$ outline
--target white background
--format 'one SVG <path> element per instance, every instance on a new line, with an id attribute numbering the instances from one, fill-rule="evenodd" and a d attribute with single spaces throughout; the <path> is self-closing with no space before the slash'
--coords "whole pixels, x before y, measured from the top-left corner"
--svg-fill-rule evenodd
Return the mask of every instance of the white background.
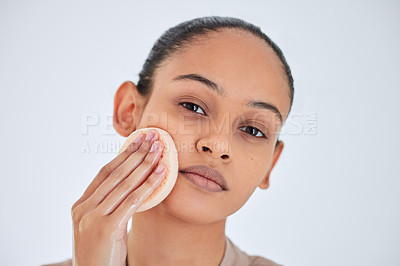
<path id="1" fill-rule="evenodd" d="M 396 1 L 217 1 L 205 0 L 189 3 L 185 1 L 120 1 L 0 1 L 1 173 L 1 232 L 0 239 L 1 265 L 35 265 L 59 261 L 72 256 L 72 229 L 70 209 L 102 166 L 117 155 L 110 145 L 124 141 L 112 128 L 113 97 L 119 85 L 127 79 L 136 83 L 143 63 L 156 39 L 167 29 L 191 18 L 213 15 L 238 17 L 258 26 L 281 47 L 291 67 L 295 81 L 295 99 L 291 118 L 282 137 L 286 145 L 271 178 L 271 187 L 267 190 L 257 190 L 244 207 L 228 219 L 226 234 L 245 252 L 264 256 L 284 265 L 314 266 L 327 265 L 400 265 L 400 203 L 399 120 L 398 116 L 400 53 L 400 4 Z M 86 117 L 100 121 L 85 134 Z M 107 147 L 95 150 L 98 143 Z M 89 146 L 89 152 L 84 152 L 85 145 Z"/>

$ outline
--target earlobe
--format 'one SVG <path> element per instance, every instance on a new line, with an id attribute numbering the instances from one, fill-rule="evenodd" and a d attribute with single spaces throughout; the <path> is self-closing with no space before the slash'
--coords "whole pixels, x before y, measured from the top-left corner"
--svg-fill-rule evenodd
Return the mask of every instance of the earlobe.
<path id="1" fill-rule="evenodd" d="M 266 189 L 269 187 L 270 179 L 270 175 L 280 156 L 284 146 L 284 143 L 281 141 L 279 139 L 274 150 L 272 161 L 272 163 L 267 173 L 263 179 L 258 186 L 258 187 L 262 189 Z"/>
<path id="2" fill-rule="evenodd" d="M 129 136 L 132 132 L 136 130 L 137 126 L 138 119 L 141 113 L 142 103 L 142 98 L 137 89 L 136 85 L 132 81 L 127 81 L 121 84 L 116 93 L 114 99 L 114 104 L 113 125 L 115 129 L 121 136 L 125 137 Z"/>

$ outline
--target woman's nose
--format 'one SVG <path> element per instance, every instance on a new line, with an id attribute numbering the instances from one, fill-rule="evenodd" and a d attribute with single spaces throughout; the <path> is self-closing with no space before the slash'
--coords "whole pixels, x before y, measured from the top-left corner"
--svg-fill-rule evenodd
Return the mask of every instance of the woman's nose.
<path id="1" fill-rule="evenodd" d="M 221 158 L 225 161 L 231 160 L 232 156 L 230 146 L 227 140 L 221 141 L 222 140 L 214 141 L 208 141 L 204 139 L 200 140 L 197 144 L 197 150 L 200 152 L 205 153 L 209 153 L 209 154 L 217 159 Z"/>

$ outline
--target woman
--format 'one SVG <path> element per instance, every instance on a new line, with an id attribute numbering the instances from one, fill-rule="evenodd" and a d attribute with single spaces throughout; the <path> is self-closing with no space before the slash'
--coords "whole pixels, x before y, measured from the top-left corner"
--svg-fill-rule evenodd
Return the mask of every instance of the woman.
<path id="1" fill-rule="evenodd" d="M 291 109 L 294 91 L 290 69 L 280 49 L 258 28 L 241 20 L 227 17 L 204 17 L 182 23 L 164 33 L 155 44 L 144 65 L 137 86 L 129 81 L 123 83 L 116 92 L 114 106 L 114 127 L 119 134 L 126 137 L 138 128 L 155 127 L 162 128 L 170 133 L 178 149 L 179 175 L 173 190 L 163 202 L 149 210 L 138 213 L 134 212 L 165 176 L 165 168 L 158 164 L 162 147 L 157 134 L 143 135 L 125 151 L 103 167 L 83 195 L 72 207 L 74 231 L 74 253 L 72 259 L 58 265 L 94 265 L 278 265 L 260 256 L 250 256 L 238 249 L 225 234 L 226 218 L 241 208 L 257 187 L 267 190 L 271 172 L 281 154 L 284 144 L 278 138 L 279 132 Z M 221 174 L 225 181 L 219 185 L 218 191 L 212 191 L 197 186 L 186 178 L 185 169 L 194 165 L 200 165 L 213 169 Z M 127 222 L 132 217 L 132 229 L 127 234 Z M 139 187 L 139 179 L 146 181 Z"/>

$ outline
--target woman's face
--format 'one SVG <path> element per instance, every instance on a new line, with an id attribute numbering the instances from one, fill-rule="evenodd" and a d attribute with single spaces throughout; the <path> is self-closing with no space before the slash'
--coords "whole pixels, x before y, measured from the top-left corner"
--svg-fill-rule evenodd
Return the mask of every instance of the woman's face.
<path id="1" fill-rule="evenodd" d="M 269 175 L 283 148 L 283 142 L 275 148 L 277 137 L 282 125 L 279 115 L 286 119 L 290 103 L 288 87 L 280 61 L 271 48 L 264 41 L 245 32 L 233 30 L 225 30 L 218 33 L 213 33 L 197 43 L 174 55 L 162 64 L 155 74 L 153 92 L 146 106 L 140 110 L 140 103 L 135 103 L 136 109 L 120 107 L 115 115 L 133 125 L 129 133 L 119 126 L 122 121 L 114 124 L 119 133 L 126 136 L 136 128 L 157 127 L 168 131 L 174 140 L 178 150 L 179 170 L 194 165 L 205 165 L 219 171 L 225 178 L 229 189 L 219 192 L 212 192 L 199 188 L 179 173 L 176 184 L 169 196 L 155 208 L 164 208 L 172 214 L 184 220 L 196 223 L 208 223 L 224 219 L 239 209 L 248 199 L 257 187 L 265 189 L 269 184 Z M 132 90 L 120 90 L 116 93 L 131 93 L 133 97 L 121 96 L 136 102 L 139 97 L 134 86 L 131 82 Z M 217 84 L 217 89 L 198 80 L 197 75 Z M 262 104 L 247 105 L 250 101 L 267 103 L 276 108 L 261 108 Z"/>

